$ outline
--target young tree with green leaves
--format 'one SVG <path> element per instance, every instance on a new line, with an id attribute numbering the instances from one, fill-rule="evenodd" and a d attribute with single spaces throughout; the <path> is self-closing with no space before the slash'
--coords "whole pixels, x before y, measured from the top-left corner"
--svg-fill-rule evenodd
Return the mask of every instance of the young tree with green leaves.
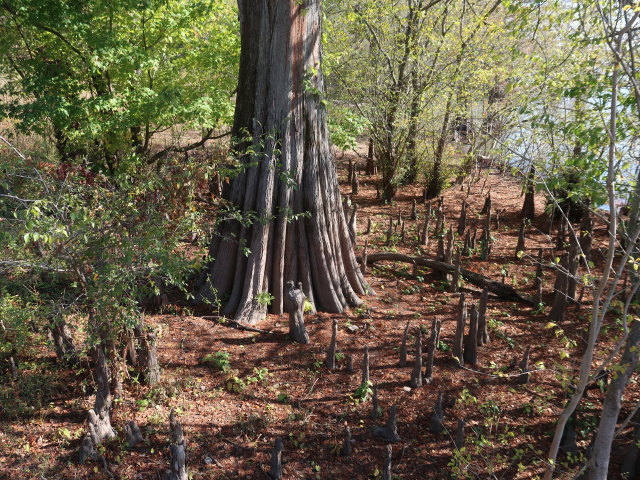
<path id="1" fill-rule="evenodd" d="M 472 148 L 481 149 L 488 144 L 487 133 L 498 135 L 497 131 L 488 132 L 486 118 L 496 115 L 497 105 L 485 105 L 495 87 L 506 82 L 507 73 L 513 74 L 505 64 L 505 58 L 511 60 L 510 33 L 505 29 L 506 19 L 498 1 L 456 2 L 435 1 L 378 2 L 329 2 L 328 15 L 330 32 L 327 36 L 330 95 L 332 102 L 342 105 L 349 105 L 368 120 L 382 178 L 382 195 L 387 202 L 392 199 L 400 185 L 415 182 L 421 172 L 425 172 L 431 197 L 439 194 L 452 163 L 464 156 L 468 145 L 461 146 L 451 143 L 453 132 L 464 127 Z M 355 51 L 349 46 L 349 56 L 344 53 L 348 45 L 358 45 Z"/>
<path id="2" fill-rule="evenodd" d="M 135 167 L 139 162 L 154 162 L 172 153 L 185 152 L 202 145 L 215 136 L 215 132 L 230 122 L 233 106 L 232 97 L 235 86 L 238 47 L 237 24 L 234 8 L 227 0 L 171 1 L 109 1 L 65 2 L 57 0 L 3 1 L 0 10 L 0 74 L 3 78 L 0 93 L 10 100 L 0 105 L 0 118 L 11 120 L 20 133 L 41 135 L 53 141 L 60 159 L 65 162 L 86 164 L 93 170 L 112 174 Z M 182 140 L 181 133 L 186 130 L 201 131 L 199 138 Z M 161 135 L 164 141 L 154 140 Z"/>

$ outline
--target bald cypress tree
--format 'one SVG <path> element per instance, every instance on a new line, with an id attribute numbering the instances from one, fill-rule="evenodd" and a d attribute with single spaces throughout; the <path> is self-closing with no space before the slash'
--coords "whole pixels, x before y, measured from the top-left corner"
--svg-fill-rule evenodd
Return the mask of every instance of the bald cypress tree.
<path id="1" fill-rule="evenodd" d="M 321 0 L 238 0 L 241 35 L 240 71 L 233 131 L 234 145 L 239 166 L 237 174 L 223 190 L 223 196 L 234 213 L 220 222 L 210 248 L 211 261 L 201 278 L 199 301 L 223 302 L 222 313 L 243 322 L 253 323 L 265 316 L 268 302 L 273 313 L 282 314 L 286 281 L 302 282 L 304 293 L 316 309 L 340 314 L 347 306 L 359 306 L 368 288 L 357 264 L 342 205 L 336 171 L 330 149 L 325 106 L 322 101 L 324 82 L 321 67 Z"/>

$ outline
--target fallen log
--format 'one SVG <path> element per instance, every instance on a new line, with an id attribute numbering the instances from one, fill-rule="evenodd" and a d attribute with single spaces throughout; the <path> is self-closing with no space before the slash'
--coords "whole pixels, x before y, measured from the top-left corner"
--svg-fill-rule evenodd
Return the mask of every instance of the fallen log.
<path id="1" fill-rule="evenodd" d="M 517 301 L 536 306 L 536 300 L 526 297 L 517 292 L 513 287 L 490 279 L 475 272 L 464 269 L 460 269 L 460 275 L 468 282 L 480 288 L 487 288 L 489 292 L 503 299 Z M 367 264 L 373 264 L 382 261 L 390 261 L 407 263 L 429 268 L 445 274 L 453 273 L 455 270 L 455 266 L 441 261 L 429 259 L 425 257 L 415 257 L 398 253 L 391 253 L 384 252 L 368 254 Z"/>

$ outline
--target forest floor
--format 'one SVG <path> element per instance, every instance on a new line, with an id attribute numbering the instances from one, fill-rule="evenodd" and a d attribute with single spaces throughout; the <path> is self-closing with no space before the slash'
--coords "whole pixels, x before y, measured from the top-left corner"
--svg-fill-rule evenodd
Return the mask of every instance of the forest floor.
<path id="1" fill-rule="evenodd" d="M 581 305 L 571 306 L 562 327 L 550 326 L 548 316 L 527 304 L 490 297 L 488 308 L 490 344 L 478 348 L 478 365 L 462 369 L 450 355 L 459 293 L 453 293 L 427 269 L 412 270 L 408 265 L 387 263 L 368 270 L 367 279 L 377 294 L 365 297 L 365 306 L 337 316 L 321 313 L 305 317 L 311 344 L 300 345 L 287 340 L 288 318 L 270 315 L 256 327 L 271 333 L 241 331 L 192 314 L 184 305 L 168 305 L 162 314 L 148 315 L 146 321 L 159 329 L 159 360 L 162 367 L 162 382 L 151 389 L 128 379 L 125 395 L 116 405 L 111 419 L 119 437 L 106 445 L 104 455 L 116 479 L 157 479 L 168 467 L 168 414 L 174 408 L 186 434 L 189 471 L 192 479 L 265 479 L 274 438 L 284 438 L 283 466 L 285 479 L 381 479 L 386 445 L 372 437 L 370 428 L 385 423 L 390 405 L 397 405 L 399 442 L 393 445 L 392 473 L 395 480 L 461 478 L 532 479 L 541 475 L 554 426 L 580 361 L 590 299 L 587 291 Z M 99 464 L 77 465 L 76 457 L 81 437 L 86 433 L 85 412 L 93 405 L 93 382 L 88 369 L 75 373 L 58 365 L 49 350 L 43 348 L 38 358 L 22 359 L 23 379 L 11 386 L 16 395 L 4 401 L 23 403 L 18 417 L 6 402 L 0 426 L 0 479 L 109 479 Z M 499 228 L 492 231 L 495 240 L 489 260 L 480 260 L 478 253 L 462 259 L 462 266 L 498 281 L 507 270 L 506 281 L 525 295 L 536 296 L 533 287 L 537 250 L 542 247 L 547 262 L 554 254 L 555 237 L 544 234 L 544 197 L 536 197 L 537 219 L 527 229 L 526 253 L 521 260 L 514 257 L 522 203 L 520 182 L 512 177 L 483 169 L 474 183 L 452 186 L 444 192 L 444 213 L 455 226 L 468 188 L 469 226 L 481 228 L 483 217 L 480 213 L 489 188 L 495 209 L 501 211 Z M 371 216 L 372 232 L 358 237 L 358 254 L 368 237 L 369 252 L 392 251 L 435 258 L 436 240 L 423 248 L 415 238 L 425 216 L 421 187 L 402 187 L 391 206 L 376 200 L 375 177 L 360 176 L 360 193 L 353 199 L 358 205 L 358 232 L 364 232 Z M 441 344 L 435 356 L 433 384 L 414 389 L 408 388 L 413 361 L 413 336 L 409 336 L 408 366 L 398 367 L 401 336 L 406 323 L 429 330 L 436 315 L 442 322 Z M 597 421 L 603 392 L 592 388 L 582 402 L 577 423 L 578 442 L 582 452 Z M 355 394 L 361 380 L 360 368 L 364 347 L 368 345 L 371 358 L 371 380 L 377 388 L 383 418 L 372 419 L 372 401 L 361 401 Z M 330 371 L 324 364 L 333 318 L 338 319 L 338 368 Z M 143 446 L 129 451 L 124 442 L 124 424 L 135 419 L 147 439 Z M 445 431 L 436 435 L 428 431 L 438 391 L 444 394 Z M 384 245 L 390 214 L 406 220 L 404 244 L 396 236 L 392 246 Z M 529 384 L 516 384 L 517 362 L 528 345 L 532 347 Z M 605 224 L 595 221 L 594 262 L 601 263 L 604 251 Z M 453 444 L 458 419 L 466 420 L 465 447 L 457 452 Z M 353 455 L 339 456 L 346 425 L 353 435 Z M 544 303 L 551 304 L 554 272 L 545 269 Z M 559 468 L 568 479 L 576 464 L 561 453 Z M 467 303 L 479 302 L 480 289 L 465 283 Z M 343 158 L 339 169 L 343 194 L 350 194 Z M 409 220 L 412 200 L 418 200 L 418 220 Z M 625 434 L 613 448 L 618 455 L 630 439 Z M 353 356 L 354 374 L 347 371 L 346 358 Z M 228 352 L 228 363 L 215 352 Z M 616 329 L 614 320 L 604 328 Z"/>

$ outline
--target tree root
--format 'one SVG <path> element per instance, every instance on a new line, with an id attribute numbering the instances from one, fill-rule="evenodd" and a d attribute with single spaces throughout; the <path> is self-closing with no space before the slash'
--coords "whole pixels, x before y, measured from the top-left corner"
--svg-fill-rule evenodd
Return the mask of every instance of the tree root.
<path id="1" fill-rule="evenodd" d="M 518 301 L 529 305 L 536 306 L 537 302 L 533 299 L 522 295 L 510 286 L 490 279 L 484 276 L 466 269 L 460 269 L 460 275 L 468 282 L 480 288 L 487 288 L 489 292 L 503 299 L 508 300 Z M 382 261 L 388 261 L 401 262 L 428 268 L 447 274 L 453 273 L 455 269 L 454 265 L 424 257 L 417 257 L 396 253 L 377 253 L 369 254 L 367 260 L 367 264 L 372 264 Z"/>

